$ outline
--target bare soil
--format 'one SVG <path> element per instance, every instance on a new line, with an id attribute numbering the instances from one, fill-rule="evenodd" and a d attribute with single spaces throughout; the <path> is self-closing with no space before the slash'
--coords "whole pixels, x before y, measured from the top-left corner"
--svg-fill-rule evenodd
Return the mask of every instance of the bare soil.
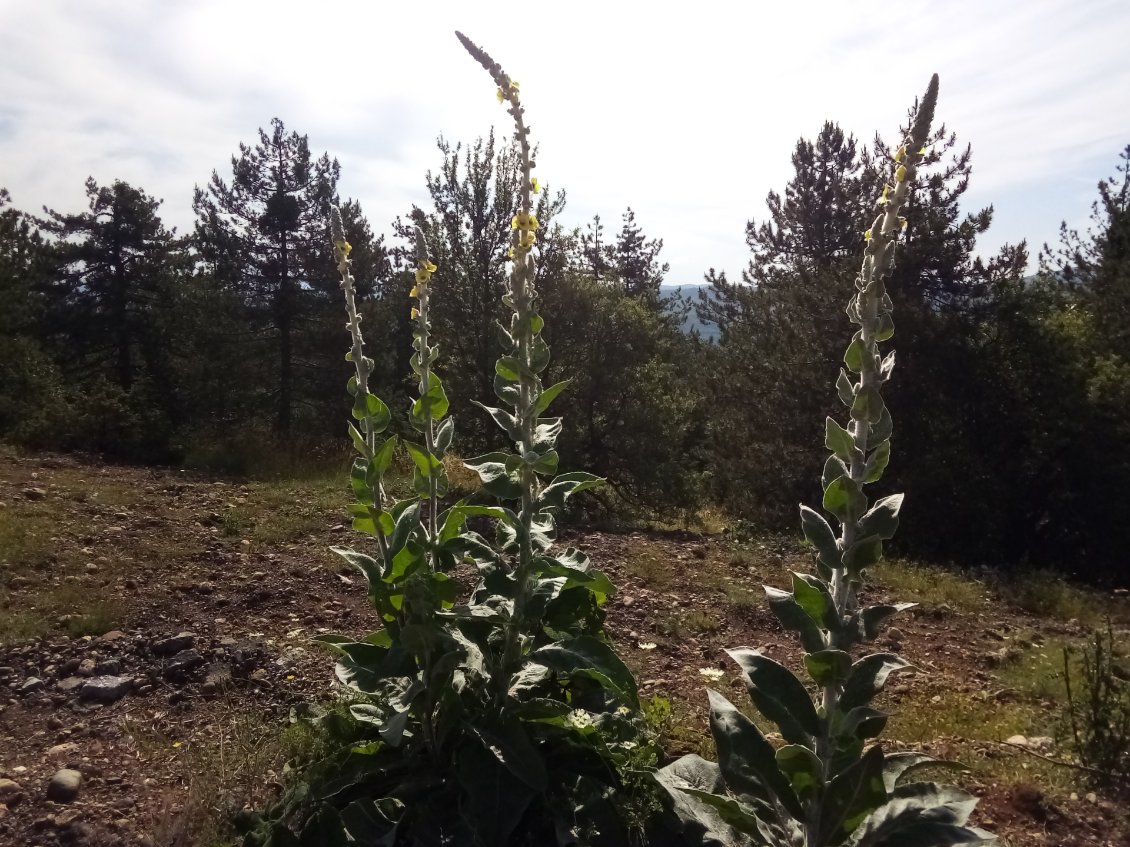
<path id="1" fill-rule="evenodd" d="M 344 486 L 295 485 L 292 497 L 280 496 L 280 488 L 206 478 L 181 471 L 110 466 L 73 457 L 0 455 L 0 543 L 0 594 L 0 845 L 187 845 L 223 843 L 225 814 L 270 798 L 282 785 L 290 707 L 327 699 L 334 685 L 331 658 L 308 640 L 321 631 L 364 633 L 374 625 L 362 585 L 327 548 L 357 541 L 346 525 Z M 973 769 L 956 780 L 982 798 L 975 820 L 1015 845 L 1130 845 L 1124 805 L 1113 794 L 1092 793 L 1082 774 L 1001 743 L 994 733 L 1054 736 L 1060 702 L 1023 668 L 1054 668 L 1057 645 L 1086 637 L 1083 623 L 1034 616 L 1008 605 L 984 585 L 972 588 L 975 603 L 930 603 L 902 616 L 881 646 L 898 649 L 918 670 L 903 674 L 885 698 L 893 718 L 887 746 L 909 746 L 962 760 Z M 760 584 L 786 585 L 788 569 L 809 570 L 809 557 L 791 541 L 736 544 L 720 536 L 643 532 L 615 533 L 572 530 L 563 531 L 562 542 L 583 548 L 620 589 L 609 608 L 608 630 L 641 682 L 641 693 L 672 704 L 665 734 L 669 753 L 711 752 L 703 687 L 711 684 L 739 704 L 747 701 L 723 648 L 752 645 L 791 665 L 799 652 L 765 607 Z M 49 782 L 64 767 L 83 775 L 78 797 L 67 803 L 47 799 Z M 117 679 L 118 693 L 91 680 Z M 701 672 L 712 667 L 724 673 L 716 682 Z M 886 597 L 881 583 L 870 599 Z"/>

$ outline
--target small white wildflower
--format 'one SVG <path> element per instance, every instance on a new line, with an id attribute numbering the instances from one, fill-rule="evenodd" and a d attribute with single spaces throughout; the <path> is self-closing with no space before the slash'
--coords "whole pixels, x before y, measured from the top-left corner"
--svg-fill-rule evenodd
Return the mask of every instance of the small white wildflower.
<path id="1" fill-rule="evenodd" d="M 699 673 L 710 681 L 719 681 L 724 675 L 724 671 L 717 668 L 700 668 Z"/>
<path id="2" fill-rule="evenodd" d="M 577 729 L 583 729 L 592 726 L 593 722 L 589 713 L 582 709 L 575 709 L 566 718 L 567 722 L 573 727 Z"/>
<path id="3" fill-rule="evenodd" d="M 627 706 L 620 706 L 616 711 L 617 714 L 621 716 L 627 716 L 631 713 Z"/>
<path id="4" fill-rule="evenodd" d="M 657 644 L 654 642 L 638 642 L 638 648 L 642 650 L 648 651 L 653 650 L 657 648 Z"/>

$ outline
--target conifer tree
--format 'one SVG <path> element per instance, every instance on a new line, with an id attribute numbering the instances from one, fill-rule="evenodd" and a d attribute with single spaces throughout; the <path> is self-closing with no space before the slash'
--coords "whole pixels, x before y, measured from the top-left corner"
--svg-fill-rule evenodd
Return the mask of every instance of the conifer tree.
<path id="1" fill-rule="evenodd" d="M 297 406 L 305 401 L 312 374 L 302 371 L 309 352 L 307 322 L 312 314 L 329 308 L 327 295 L 335 291 L 327 228 L 330 206 L 338 201 L 336 189 L 341 167 L 325 153 L 316 160 L 311 154 L 307 137 L 287 131 L 281 119 L 274 118 L 269 132 L 261 129 L 255 147 L 240 143 L 240 154 L 232 158 L 232 179 L 228 183 L 215 170 L 207 186 L 195 190 L 193 207 L 197 217 L 196 239 L 201 258 L 221 283 L 237 292 L 246 310 L 246 319 L 266 340 L 262 354 L 274 360 L 271 394 L 276 431 L 290 432 Z"/>
<path id="2" fill-rule="evenodd" d="M 669 263 L 659 263 L 658 256 L 663 246 L 663 239 L 647 239 L 635 219 L 635 214 L 629 206 L 623 216 L 623 224 L 613 249 L 615 268 L 619 283 L 627 294 L 658 304 L 661 285 L 669 269 Z"/>

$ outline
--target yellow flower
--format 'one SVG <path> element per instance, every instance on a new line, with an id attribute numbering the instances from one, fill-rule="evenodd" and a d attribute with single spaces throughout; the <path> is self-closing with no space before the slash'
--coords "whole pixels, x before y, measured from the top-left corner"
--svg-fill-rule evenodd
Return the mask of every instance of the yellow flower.
<path id="1" fill-rule="evenodd" d="M 896 163 L 902 163 L 906 156 L 907 151 L 905 145 L 902 145 L 895 154 L 894 158 Z"/>
<path id="2" fill-rule="evenodd" d="M 416 307 L 412 307 L 410 311 L 410 319 L 414 320 L 418 318 L 419 312 Z"/>
<path id="3" fill-rule="evenodd" d="M 900 182 L 905 181 L 907 172 L 905 165 L 901 165 L 896 169 L 895 176 L 896 180 Z"/>
<path id="4" fill-rule="evenodd" d="M 888 204 L 889 200 L 889 192 L 890 186 L 885 184 L 882 195 L 878 201 L 878 205 L 884 205 Z"/>
<path id="5" fill-rule="evenodd" d="M 415 273 L 415 279 L 418 284 L 426 284 L 430 278 L 430 274 L 425 268 L 420 268 Z"/>
<path id="6" fill-rule="evenodd" d="M 536 237 L 534 233 L 527 231 L 522 234 L 519 245 L 522 249 L 530 249 L 536 242 Z"/>
<path id="7" fill-rule="evenodd" d="M 429 261 L 425 260 L 423 264 L 423 269 L 425 269 L 429 274 L 433 273 L 437 270 L 437 266 L 433 263 Z"/>
<path id="8" fill-rule="evenodd" d="M 409 296 L 414 298 L 419 296 L 418 295 L 418 290 L 416 286 L 413 286 L 409 293 Z"/>
<path id="9" fill-rule="evenodd" d="M 872 238 L 872 229 L 867 229 L 863 235 L 865 242 L 869 242 Z"/>
<path id="10" fill-rule="evenodd" d="M 927 151 L 927 148 L 928 147 L 924 146 L 918 150 L 917 155 L 921 156 L 925 155 Z"/>
<path id="11" fill-rule="evenodd" d="M 540 193 L 540 185 L 539 181 L 537 177 L 531 177 L 531 189 L 534 194 Z"/>
<path id="12" fill-rule="evenodd" d="M 518 229 L 524 232 L 536 230 L 539 225 L 535 215 L 531 213 L 527 214 L 523 212 L 519 212 L 512 220 L 512 229 Z"/>
<path id="13" fill-rule="evenodd" d="M 344 254 L 347 255 L 351 252 L 352 248 L 348 241 L 341 240 L 335 242 L 335 246 Z"/>
<path id="14" fill-rule="evenodd" d="M 504 102 L 506 98 L 506 96 L 502 88 L 498 88 L 496 91 L 496 99 L 500 104 Z"/>
<path id="15" fill-rule="evenodd" d="M 517 94 L 519 90 L 519 83 L 515 80 L 512 79 L 510 82 L 510 87 L 513 93 Z"/>

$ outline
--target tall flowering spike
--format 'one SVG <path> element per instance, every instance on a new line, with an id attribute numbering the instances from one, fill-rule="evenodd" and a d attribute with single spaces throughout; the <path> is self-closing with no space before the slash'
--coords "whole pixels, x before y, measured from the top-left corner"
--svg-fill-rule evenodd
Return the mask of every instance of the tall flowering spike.
<path id="1" fill-rule="evenodd" d="M 522 646 L 542 629 L 539 620 L 547 605 L 535 595 L 538 583 L 536 564 L 542 562 L 553 542 L 554 513 L 569 495 L 602 482 L 591 474 L 575 473 L 556 476 L 558 461 L 556 441 L 561 428 L 560 418 L 540 417 L 566 383 L 544 388 L 539 376 L 549 364 L 550 350 L 542 336 L 544 322 L 537 310 L 538 295 L 534 288 L 538 220 L 531 207 L 533 192 L 540 187 L 534 177 L 529 134 L 518 86 L 490 56 L 461 33 L 455 33 L 465 48 L 489 73 L 496 86 L 500 102 L 506 103 L 514 121 L 521 168 L 518 207 L 513 217 L 509 255 L 512 260 L 507 294 L 502 300 L 514 312 L 501 334 L 504 352 L 495 365 L 495 394 L 508 409 L 482 406 L 514 443 L 513 454 L 493 453 L 467 461 L 467 466 L 479 474 L 486 492 L 503 500 L 518 500 L 514 522 L 506 526 L 503 536 L 513 538 L 502 549 L 510 558 L 514 589 L 512 618 L 506 633 L 503 666 L 507 672 L 499 678 L 498 699 L 503 703 L 509 696 L 509 674 L 518 672 L 522 664 Z"/>

